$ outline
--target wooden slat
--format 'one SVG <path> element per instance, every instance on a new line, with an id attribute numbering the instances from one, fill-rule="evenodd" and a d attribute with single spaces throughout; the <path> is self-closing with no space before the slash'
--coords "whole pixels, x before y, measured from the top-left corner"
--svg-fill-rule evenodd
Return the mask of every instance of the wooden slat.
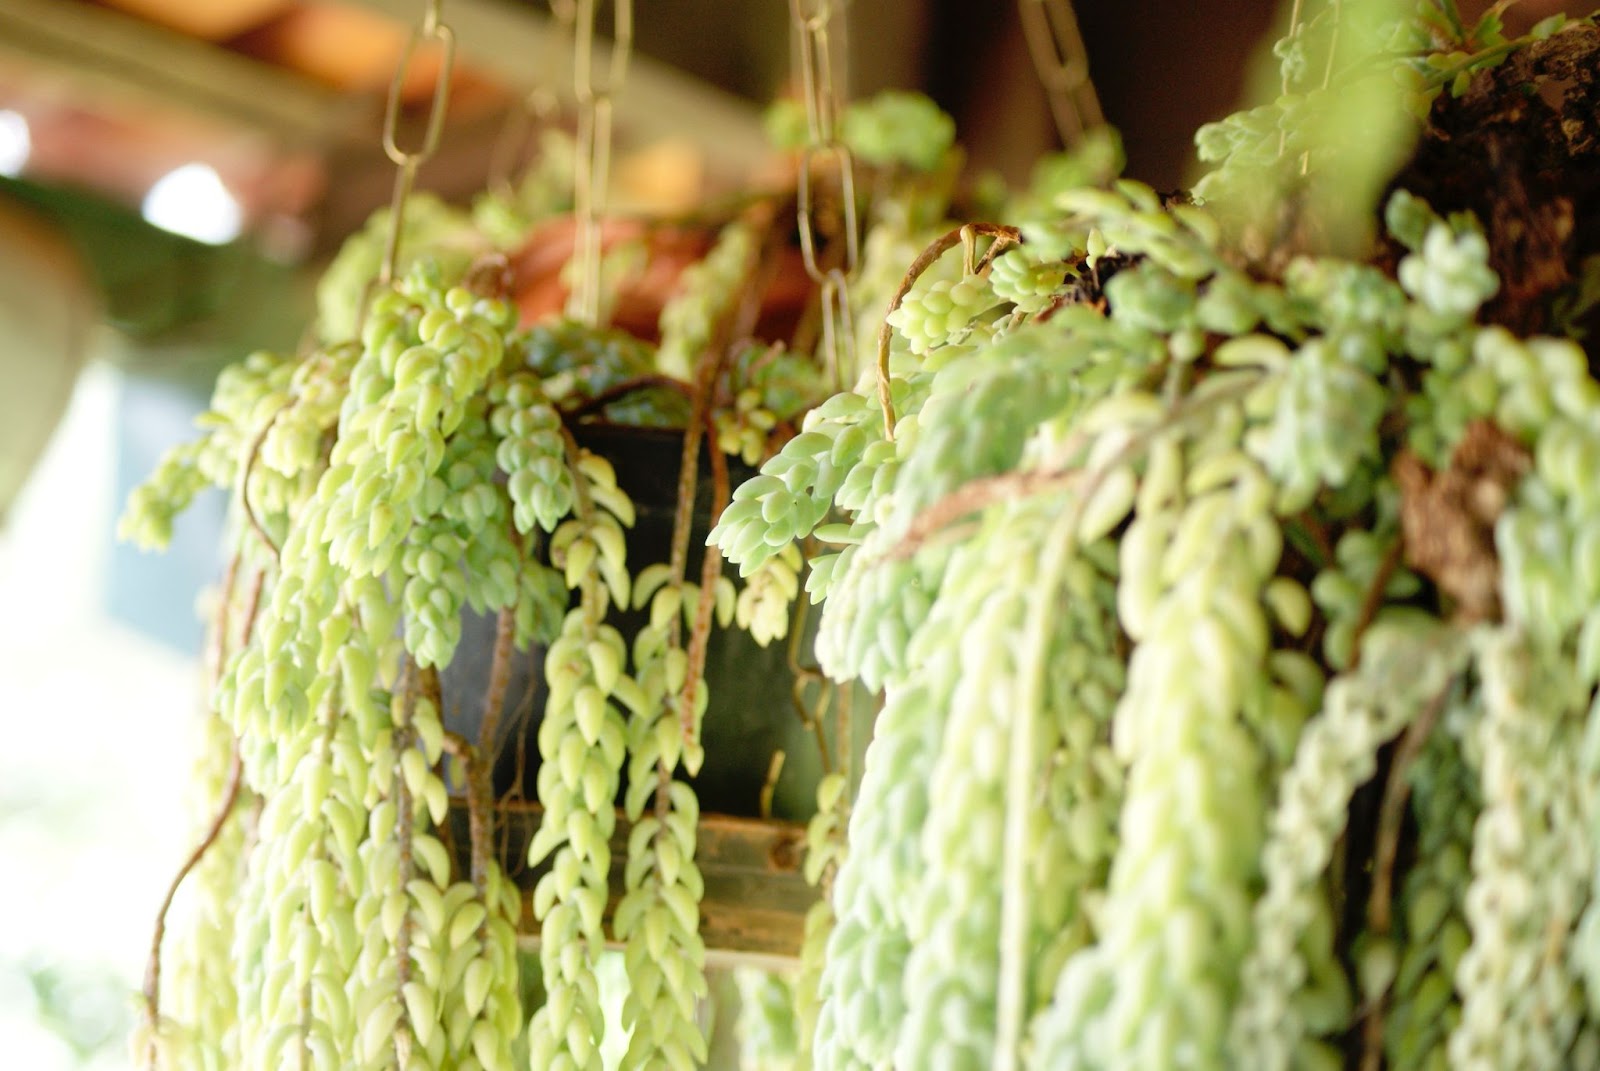
<path id="1" fill-rule="evenodd" d="M 305 3 L 237 44 L 242 51 L 297 72 L 344 93 L 371 93 L 379 100 L 386 93 L 407 39 L 409 26 L 368 9 L 343 4 Z M 427 43 L 419 48 L 408 69 L 404 92 L 407 102 L 427 102 L 438 75 L 441 55 L 436 43 Z"/>
<path id="2" fill-rule="evenodd" d="M 789 960 L 798 957 L 806 912 L 817 899 L 818 891 L 807 885 L 802 876 L 804 827 L 800 824 L 704 813 L 700 820 L 696 856 L 705 884 L 700 931 L 710 956 L 721 961 L 746 959 Z M 542 807 L 520 804 L 499 807 L 495 817 L 504 851 L 499 860 L 524 893 L 520 932 L 536 940 L 539 926 L 532 916 L 531 893 L 538 879 L 548 870 L 548 860 L 537 869 L 526 864 L 527 846 L 542 816 Z M 607 926 L 622 892 L 622 876 L 631 824 L 619 813 L 611 844 L 613 863 Z M 462 872 L 466 872 L 469 849 L 467 813 L 459 802 L 452 807 L 452 831 Z"/>
<path id="3" fill-rule="evenodd" d="M 0 4 L 0 62 L 10 53 L 46 63 L 70 73 L 76 81 L 124 99 L 181 105 L 197 114 L 213 116 L 279 136 L 292 145 L 319 145 L 371 127 L 364 101 L 339 95 L 276 68 L 113 10 L 61 0 L 3 0 Z"/>
<path id="4" fill-rule="evenodd" d="M 223 41 L 260 25 L 289 8 L 291 0 L 100 0 L 106 5 L 188 35 L 210 41 Z"/>

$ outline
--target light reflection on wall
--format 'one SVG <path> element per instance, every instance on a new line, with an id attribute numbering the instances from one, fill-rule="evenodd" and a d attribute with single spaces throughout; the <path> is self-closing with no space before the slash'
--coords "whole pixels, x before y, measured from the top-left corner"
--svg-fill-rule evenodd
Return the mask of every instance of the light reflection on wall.
<path id="1" fill-rule="evenodd" d="M 46 1071 L 126 1069 L 126 1030 L 161 894 L 188 849 L 197 820 L 184 807 L 188 770 L 198 736 L 199 662 L 113 624 L 102 609 L 107 535 L 120 504 L 112 501 L 112 434 L 117 372 L 98 364 L 81 377 L 71 408 L 0 533 L 0 797 L 0 932 L 0 1038 L 4 1038 L 4 1066 Z"/>
<path id="2" fill-rule="evenodd" d="M 0 109 L 0 175 L 14 178 L 20 176 L 25 169 L 32 152 L 31 130 L 27 118 L 18 112 L 10 109 Z"/>
<path id="3" fill-rule="evenodd" d="M 239 201 L 226 186 L 217 171 L 209 165 L 198 162 L 185 164 L 165 174 L 152 185 L 142 204 L 142 215 L 146 221 L 165 230 L 211 245 L 224 245 L 238 237 L 243 223 L 243 211 Z"/>

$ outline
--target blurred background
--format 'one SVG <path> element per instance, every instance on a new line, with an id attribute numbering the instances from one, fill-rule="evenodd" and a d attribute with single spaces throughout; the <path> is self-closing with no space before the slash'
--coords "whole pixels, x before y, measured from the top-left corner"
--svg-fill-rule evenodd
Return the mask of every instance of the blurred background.
<path id="1" fill-rule="evenodd" d="M 255 348 L 292 348 L 310 314 L 311 285 L 339 243 L 388 199 L 393 171 L 379 143 L 386 94 L 421 0 L 0 0 L 0 733 L 0 1040 L 5 1067 L 119 1067 L 155 910 L 195 828 L 182 804 L 192 729 L 201 700 L 197 598 L 218 573 L 222 501 L 204 500 L 181 522 L 170 554 L 148 557 L 113 541 L 120 503 L 166 447 L 186 438 L 218 368 Z M 791 90 L 790 10 L 785 0 L 636 0 L 636 58 L 618 107 L 617 199 L 635 210 L 671 214 L 779 174 L 761 129 L 762 107 Z M 920 87 L 956 118 L 971 170 L 1023 181 L 1033 160 L 1058 144 L 1014 4 L 998 0 L 855 0 L 844 4 L 847 95 Z M 1193 129 L 1230 111 L 1276 14 L 1268 0 L 1098 0 L 1077 5 L 1092 72 L 1109 120 L 1123 131 L 1131 176 L 1173 190 L 1191 173 Z M 443 0 L 443 16 L 460 41 L 442 142 L 418 186 L 463 202 L 516 162 L 529 141 L 506 136 L 531 89 L 563 90 L 572 70 L 546 4 L 533 0 Z M 425 124 L 440 57 L 420 51 L 401 86 L 409 135 Z M 1507 15 L 1518 26 L 1560 9 L 1584 15 L 1597 5 L 1528 1 Z"/>

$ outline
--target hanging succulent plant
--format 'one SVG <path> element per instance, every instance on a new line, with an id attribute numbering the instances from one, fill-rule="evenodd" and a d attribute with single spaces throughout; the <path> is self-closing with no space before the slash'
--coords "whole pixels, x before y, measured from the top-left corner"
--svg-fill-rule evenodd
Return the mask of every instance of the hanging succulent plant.
<path id="1" fill-rule="evenodd" d="M 690 555 L 699 497 L 718 510 L 729 495 L 728 454 L 763 461 L 825 390 L 814 327 L 802 322 L 793 349 L 761 330 L 773 276 L 780 276 L 795 215 L 785 195 L 759 195 L 713 232 L 597 219 L 566 219 L 560 189 L 571 155 L 556 142 L 555 155 L 508 194 L 481 200 L 471 215 L 427 197 L 404 198 L 347 243 L 318 286 L 318 320 L 299 355 L 255 354 L 222 374 L 198 441 L 174 448 L 130 502 L 122 532 L 149 548 L 166 544 L 174 517 L 208 484 L 234 494 L 233 559 L 216 622 L 218 676 L 206 769 L 218 815 L 196 855 L 204 909 L 162 974 L 165 918 L 156 936 L 139 1059 L 160 1066 L 490 1069 L 512 1066 L 596 1068 L 623 1036 L 621 1066 L 687 1068 L 707 1060 L 698 795 L 689 780 L 702 768 L 709 633 L 738 625 L 763 645 L 788 636 L 801 558 L 784 551 L 738 591 L 713 552 Z M 676 516 L 660 561 L 639 561 L 628 548 L 638 509 L 590 432 L 615 423 L 680 431 Z M 541 816 L 523 860 L 503 857 L 491 766 L 503 740 L 513 659 L 542 651 L 543 704 L 529 738 Z M 524 896 L 510 874 L 526 865 L 539 874 L 531 892 L 543 1002 L 528 1018 L 517 942 Z M 481 678 L 447 678 L 477 617 L 494 622 Z M 808 877 L 819 884 L 842 835 L 839 809 L 824 807 Z M 600 959 L 611 941 L 621 946 L 627 991 L 612 1002 L 603 991 Z M 577 264 L 590 222 L 597 230 L 593 271 L 545 270 L 548 249 Z M 554 314 L 566 292 L 585 288 L 586 318 Z M 928 105 L 895 98 L 937 129 L 948 122 Z M 822 787 L 826 803 L 840 800 L 845 777 L 835 772 Z M 639 265 L 656 269 L 651 290 L 630 279 Z M 465 831 L 449 820 L 453 797 L 469 813 Z M 531 248 L 500 253 L 531 228 Z M 711 495 L 696 495 L 703 468 L 710 470 Z M 813 928 L 817 966 L 826 932 Z"/>
<path id="2" fill-rule="evenodd" d="M 1215 165 L 1189 198 L 1119 179 L 1115 136 L 1095 129 L 985 223 L 945 220 L 954 152 L 945 118 L 905 96 L 774 120 L 800 151 L 799 237 L 823 307 L 791 351 L 745 335 L 781 213 L 764 201 L 694 248 L 692 268 L 643 333 L 600 324 L 630 316 L 625 266 L 678 240 L 587 220 L 539 232 L 586 264 L 588 318 L 520 323 L 551 294 L 515 306 L 507 263 L 484 257 L 541 211 L 561 211 L 555 178 L 472 218 L 437 205 L 406 217 L 409 268 L 367 293 L 385 231 L 358 236 L 322 289 L 321 335 L 302 356 L 256 355 L 223 374 L 199 442 L 177 448 L 131 503 L 126 530 L 152 545 L 204 485 L 233 489 L 240 521 L 219 624 L 219 680 L 207 775 L 221 805 L 198 873 L 205 902 L 164 988 L 150 980 L 149 1049 L 175 1067 L 602 1067 L 608 1043 L 626 1066 L 691 1067 L 707 1060 L 694 772 L 704 758 L 706 636 L 717 623 L 783 639 L 801 583 L 822 607 L 815 652 L 827 674 L 884 693 L 860 784 L 846 762 L 820 782 L 805 871 L 820 891 L 792 977 L 744 980 L 747 1047 L 775 1066 L 1072 1068 L 1599 1067 L 1591 709 L 1600 666 L 1600 512 L 1589 478 L 1600 458 L 1600 394 L 1583 343 L 1591 312 L 1595 25 L 1549 20 L 1507 39 L 1495 11 L 1469 26 L 1450 3 L 1305 5 L 1280 46 L 1276 99 L 1201 130 L 1201 156 Z M 544 815 L 530 847 L 544 1000 L 527 1025 L 515 939 L 523 902 L 494 851 L 489 769 L 512 651 L 545 648 L 537 788 Z M 684 429 L 683 492 L 666 561 L 629 561 L 635 503 L 578 432 L 594 416 Z M 457 658 L 467 611 L 497 622 L 478 740 L 453 732 L 439 674 Z M 885 177 L 859 204 L 840 177 L 830 212 L 871 226 L 834 264 L 816 249 L 825 168 L 845 148 Z M 709 552 L 691 576 L 689 508 L 706 443 L 720 516 L 710 541 L 741 569 L 739 590 Z M 623 947 L 622 1046 L 609 1029 L 599 961 L 608 940 Z M 859 339 L 868 362 L 855 387 L 815 403 Z M 448 845 L 452 789 L 472 812 L 467 852 Z M 726 455 L 764 462 L 760 474 L 730 489 Z M 834 749 L 848 759 L 847 703 Z"/>
<path id="3" fill-rule="evenodd" d="M 822 980 L 814 1066 L 1111 1068 L 1594 1067 L 1591 945 L 1595 810 L 1582 756 L 1596 674 L 1586 459 L 1600 395 L 1577 340 L 1513 332 L 1560 325 L 1585 272 L 1581 212 L 1596 28 L 1555 19 L 1508 40 L 1497 12 L 1468 26 L 1451 5 L 1310 4 L 1280 46 L 1281 96 L 1201 132 L 1203 205 L 1124 181 L 1051 189 L 1049 167 L 1006 222 L 955 229 L 917 258 L 890 306 L 875 374 L 812 411 L 799 435 L 738 492 L 711 538 L 747 573 L 806 537 L 835 545 L 809 562 L 824 669 L 888 693 L 852 813 Z M 1561 105 L 1529 103 L 1541 77 L 1572 78 Z M 1478 167 L 1507 160 L 1487 200 Z M 932 271 L 966 248 L 959 275 Z"/>

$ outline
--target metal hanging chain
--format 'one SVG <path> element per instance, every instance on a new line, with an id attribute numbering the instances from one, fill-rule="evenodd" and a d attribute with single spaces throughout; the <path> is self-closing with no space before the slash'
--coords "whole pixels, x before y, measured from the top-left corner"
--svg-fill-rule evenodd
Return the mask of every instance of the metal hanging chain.
<path id="1" fill-rule="evenodd" d="M 574 0 L 552 0 L 552 28 L 537 50 L 545 55 L 535 64 L 543 73 L 532 87 L 526 90 L 508 110 L 490 153 L 486 187 L 501 198 L 512 196 L 523 175 L 536 135 L 551 124 L 560 114 L 563 102 L 557 88 L 560 80 L 553 73 L 572 52 L 569 37 L 574 19 Z"/>
<path id="2" fill-rule="evenodd" d="M 831 24 L 839 6 L 837 0 L 789 0 L 798 46 L 798 61 L 808 129 L 807 143 L 800 162 L 797 183 L 797 216 L 803 263 L 808 275 L 819 286 L 822 315 L 824 364 L 836 388 L 842 389 L 851 363 L 842 356 L 854 337 L 846 286 L 860 255 L 853 159 L 836 131 L 842 104 L 839 84 L 835 75 Z M 816 189 L 820 174 L 830 166 L 838 175 L 844 245 L 843 266 L 823 267 L 817 254 L 826 239 L 819 232 L 816 210 Z"/>
<path id="3" fill-rule="evenodd" d="M 1070 148 L 1078 145 L 1087 131 L 1104 123 L 1102 110 L 1090 76 L 1088 58 L 1078 23 L 1070 0 L 1019 0 L 1019 8 L 1025 36 L 1037 73 L 1045 89 L 1053 118 L 1063 145 Z"/>
<path id="4" fill-rule="evenodd" d="M 491 154 L 487 182 L 489 189 L 503 196 L 511 195 L 522 176 L 535 136 L 559 117 L 573 102 L 564 97 L 559 87 L 564 83 L 571 85 L 573 75 L 564 69 L 573 59 L 577 0 L 550 0 L 552 28 L 537 50 L 544 56 L 537 64 L 545 73 L 508 112 Z"/>
<path id="5" fill-rule="evenodd" d="M 389 227 L 378 282 L 386 286 L 393 280 L 403 228 L 403 216 L 419 167 L 436 152 L 448 108 L 455 53 L 454 32 L 441 20 L 441 0 L 427 0 L 422 19 L 413 28 L 399 58 L 388 95 L 383 127 L 382 142 L 385 153 L 397 167 L 390 209 Z M 401 148 L 398 136 L 403 90 L 411 65 L 420 47 L 427 42 L 437 42 L 441 50 L 440 66 L 436 76 L 427 120 L 421 144 L 413 149 Z"/>
<path id="6" fill-rule="evenodd" d="M 797 220 L 804 268 L 819 290 L 822 332 L 821 345 L 825 369 L 836 389 L 842 390 L 854 370 L 850 353 L 855 339 L 847 286 L 860 256 L 853 156 L 838 134 L 842 92 L 834 67 L 834 38 L 842 40 L 843 24 L 831 25 L 842 5 L 836 0 L 789 0 L 797 50 L 797 59 L 807 121 L 807 142 L 799 164 L 797 180 Z M 791 668 L 796 673 L 794 702 L 823 745 L 824 768 L 828 766 L 827 748 L 820 722 L 831 706 L 835 711 L 834 768 L 844 776 L 847 799 L 853 792 L 851 769 L 851 714 L 848 702 L 822 674 L 799 658 L 799 641 L 804 632 L 803 614 L 792 625 Z M 843 246 L 843 263 L 824 267 L 819 252 L 828 242 L 817 213 L 817 186 L 828 169 L 837 173 Z M 808 702 L 807 691 L 816 688 L 816 701 Z"/>
<path id="7" fill-rule="evenodd" d="M 486 187 L 497 195 L 508 198 L 514 194 L 537 134 L 546 128 L 559 113 L 560 101 L 550 86 L 541 84 L 528 89 L 509 110 L 492 148 L 487 171 Z"/>
<path id="8" fill-rule="evenodd" d="M 577 225 L 575 249 L 576 275 L 569 304 L 569 313 L 590 326 L 597 325 L 600 310 L 601 228 L 609 181 L 615 99 L 625 80 L 632 47 L 633 27 L 632 0 L 612 0 L 614 16 L 612 41 L 602 77 L 597 79 L 596 47 L 596 0 L 564 0 L 553 4 L 558 20 L 569 22 L 573 30 L 573 85 L 577 106 L 577 152 L 574 196 Z"/>

